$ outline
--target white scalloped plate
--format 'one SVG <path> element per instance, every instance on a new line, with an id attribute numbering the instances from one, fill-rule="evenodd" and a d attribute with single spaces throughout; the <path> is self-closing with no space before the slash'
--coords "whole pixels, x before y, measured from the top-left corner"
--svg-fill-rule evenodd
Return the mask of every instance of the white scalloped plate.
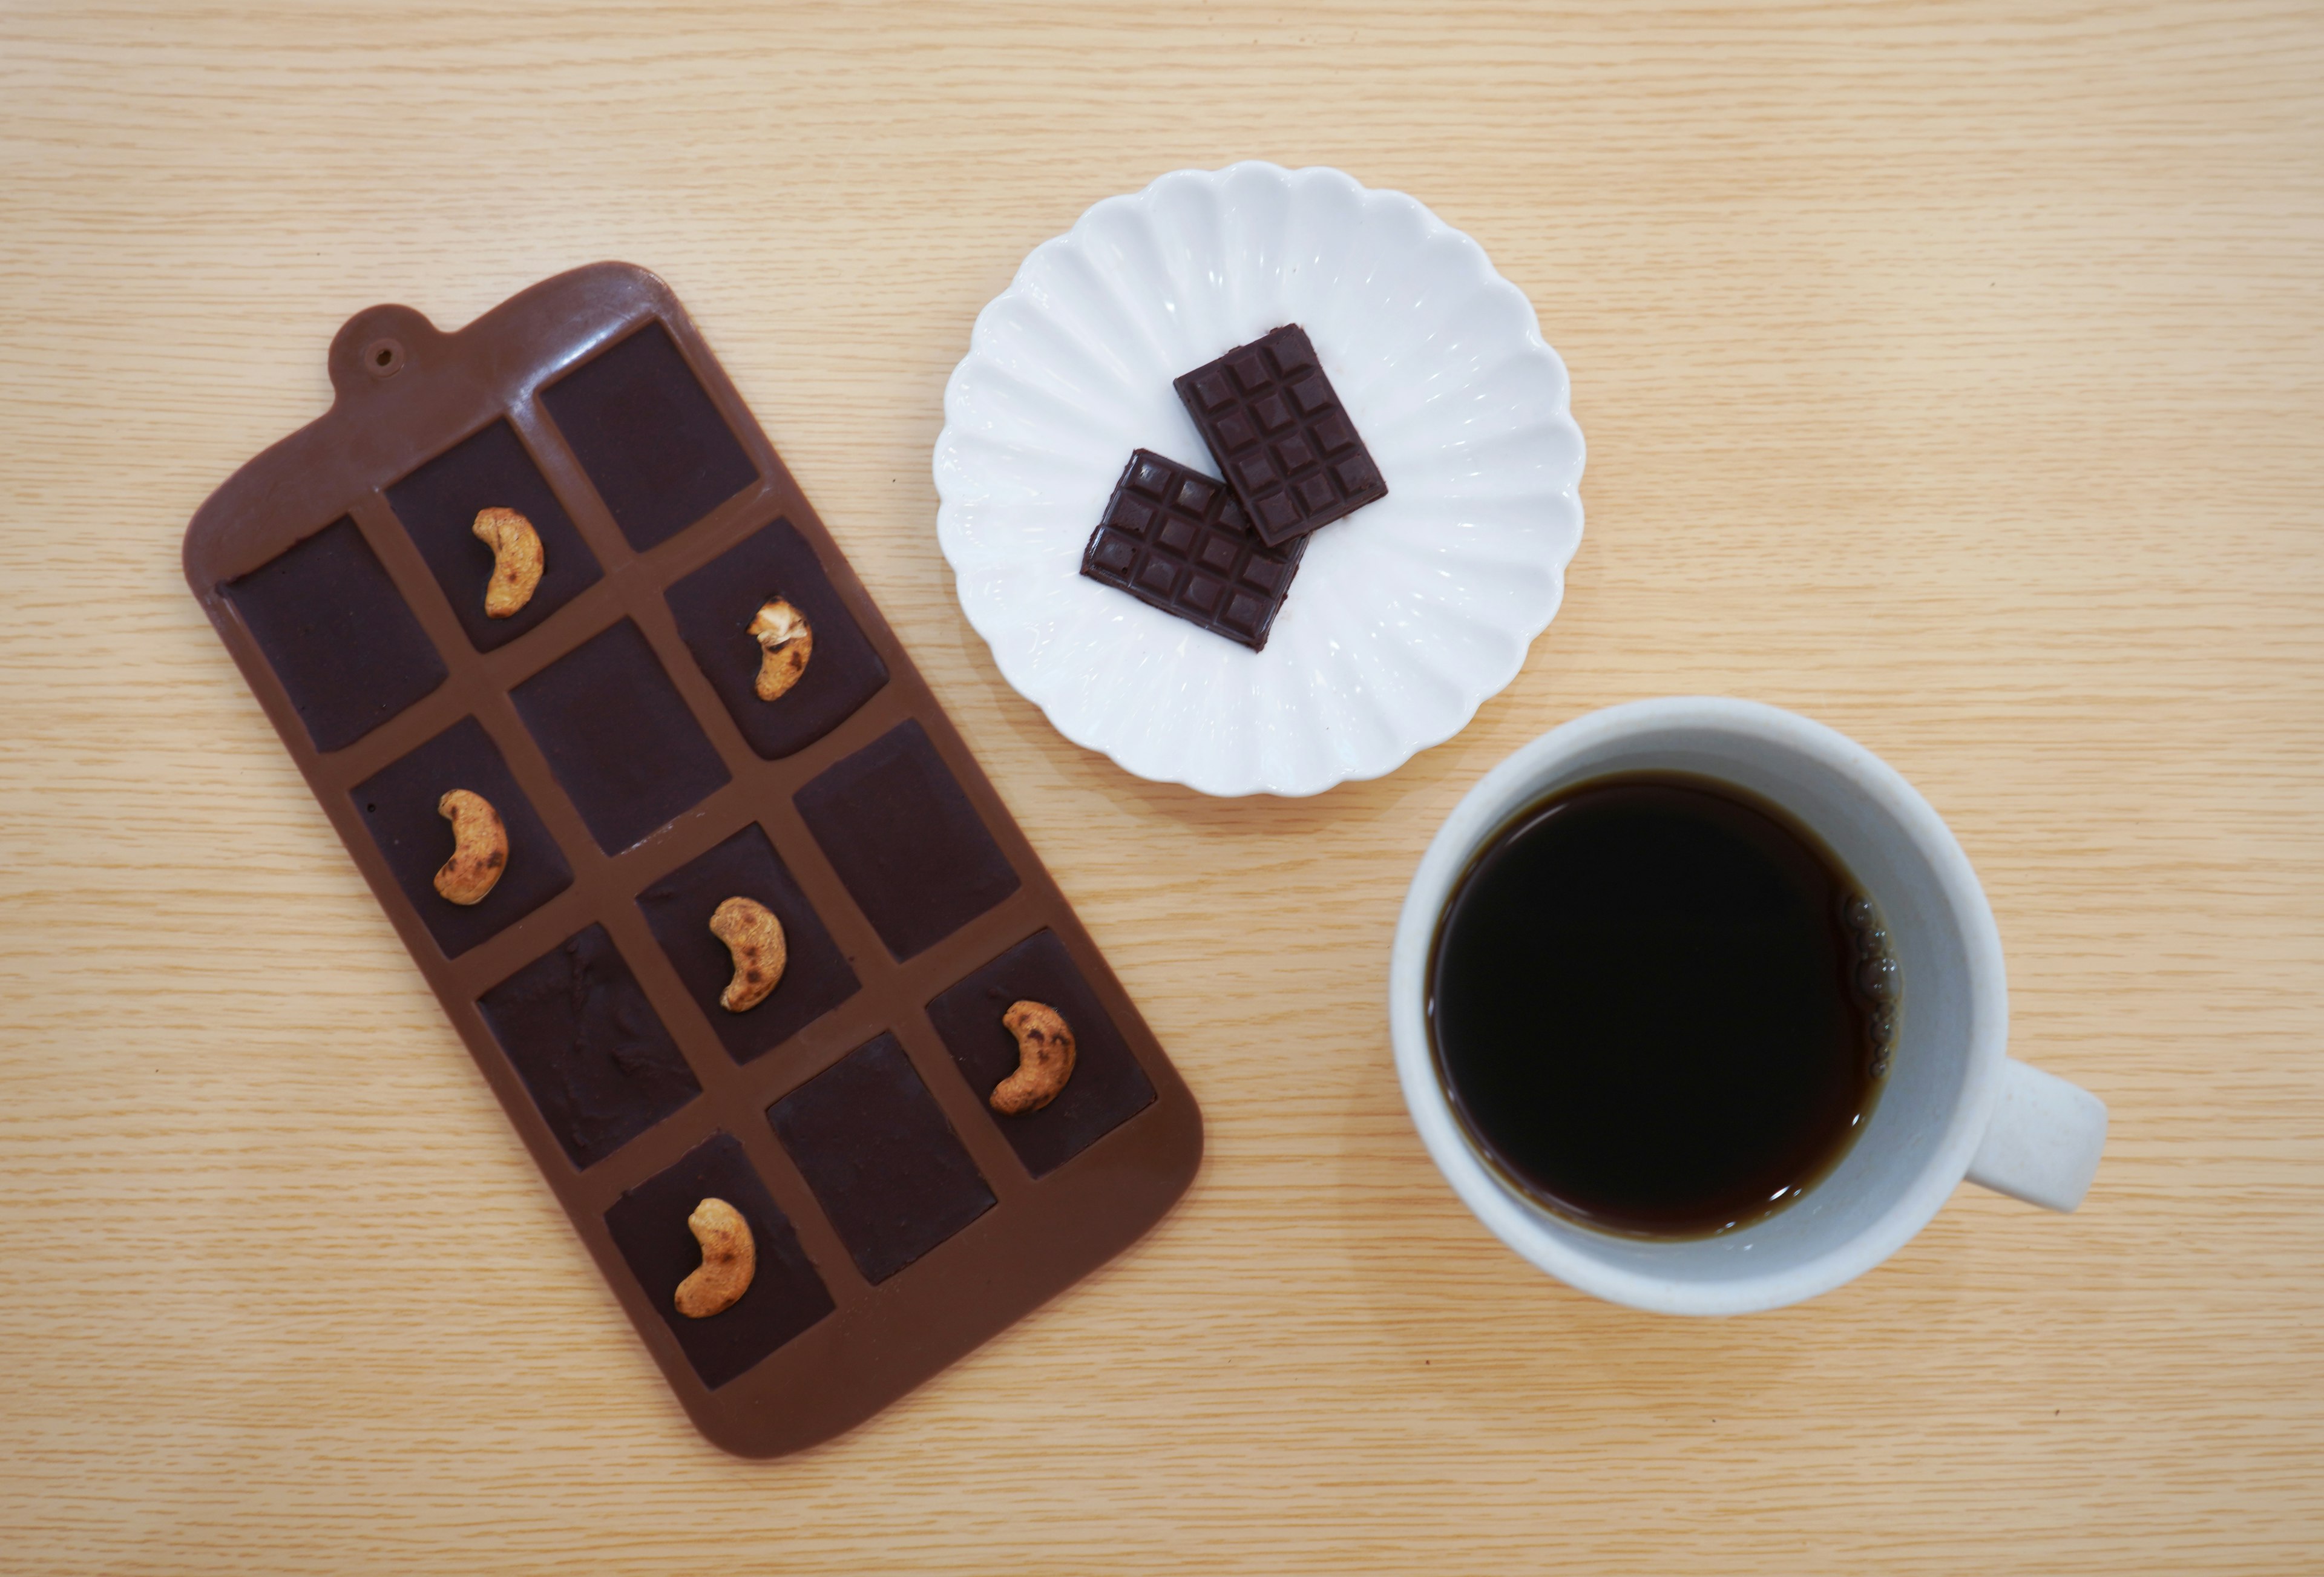
<path id="1" fill-rule="evenodd" d="M 945 393 L 946 425 L 934 450 L 939 536 L 964 612 L 1009 680 L 1066 736 L 1139 776 L 1219 795 L 1313 795 L 1344 780 L 1380 776 L 1454 733 L 1513 677 L 1561 602 L 1563 569 L 1581 540 L 1583 439 L 1568 414 L 1568 378 L 1524 294 L 1493 270 L 1480 246 L 1403 193 L 1366 189 L 1340 171 L 1244 162 L 1217 172 L 1181 171 L 1089 208 L 1068 233 L 1034 249 L 1007 290 L 985 307 Z M 1264 652 L 1248 650 L 1079 575 L 1083 549 L 1132 448 L 1143 446 L 1217 475 L 1173 387 L 1173 378 L 1285 322 L 1301 323 L 1388 484 L 1388 497 L 1315 532 Z"/>

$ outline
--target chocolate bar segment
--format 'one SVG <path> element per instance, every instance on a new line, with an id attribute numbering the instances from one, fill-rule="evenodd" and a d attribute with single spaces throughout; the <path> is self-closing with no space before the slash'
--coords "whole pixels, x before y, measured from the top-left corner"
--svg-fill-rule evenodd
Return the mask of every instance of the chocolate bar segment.
<path id="1" fill-rule="evenodd" d="M 669 1167 L 622 1195 L 604 1215 L 608 1232 L 645 1294 L 645 1301 L 666 1323 L 704 1385 L 715 1388 L 733 1379 L 835 1311 L 835 1300 L 804 1250 L 789 1220 L 775 1203 L 736 1138 L 723 1131 L 715 1134 Z M 733 1305 L 708 1318 L 688 1318 L 675 1310 L 676 1288 L 701 1265 L 701 1251 L 686 1222 L 705 1198 L 722 1199 L 740 1213 L 752 1231 L 756 1268 L 750 1286 Z"/>
<path id="2" fill-rule="evenodd" d="M 218 589 L 237 613 L 282 687 L 317 751 L 334 752 L 354 742 L 438 687 L 447 676 L 446 665 L 352 518 L 346 516 Z"/>
<path id="3" fill-rule="evenodd" d="M 698 1096 L 701 1087 L 603 926 L 592 924 L 486 992 L 478 1003 L 482 1015 L 530 1093 L 549 1127 L 576 1167 L 591 1167 Z"/>
<path id="4" fill-rule="evenodd" d="M 888 682 L 888 669 L 829 583 L 811 548 L 789 522 L 779 518 L 670 587 L 666 596 L 687 646 L 755 753 L 769 761 L 788 757 L 815 742 L 856 711 Z M 792 604 L 808 620 L 813 641 L 811 659 L 795 685 L 773 702 L 761 699 L 754 689 L 764 653 L 749 631 L 752 619 L 766 603 L 778 597 Z"/>
<path id="5" fill-rule="evenodd" d="M 388 503 L 432 571 L 468 639 L 479 651 L 497 649 L 533 628 L 602 577 L 601 567 L 507 421 L 498 420 L 386 490 Z M 486 508 L 512 508 L 531 523 L 543 547 L 544 571 L 526 604 L 507 618 L 493 618 L 484 611 L 484 591 L 495 567 L 495 551 L 473 533 L 475 517 Z"/>
<path id="6" fill-rule="evenodd" d="M 1045 930 L 1020 942 L 939 995 L 927 1006 L 929 1018 L 980 1103 L 1019 1066 L 1019 1048 L 1001 1020 L 1011 1005 L 1019 1001 L 1038 1001 L 1056 1010 L 1076 1039 L 1076 1065 L 1064 1090 L 1047 1106 L 1018 1116 L 1002 1116 L 987 1110 L 1032 1177 L 1047 1176 L 1153 1102 L 1157 1094 L 1118 1029 L 1056 935 Z"/>
<path id="7" fill-rule="evenodd" d="M 353 788 L 350 798 L 401 889 L 447 957 L 456 957 L 520 919 L 571 885 L 572 873 L 564 854 L 510 771 L 497 745 L 471 715 Z M 474 905 L 454 904 L 435 890 L 434 877 L 454 851 L 451 825 L 438 812 L 443 795 L 458 788 L 485 798 L 500 817 L 508 840 L 508 861 L 486 897 Z"/>
<path id="8" fill-rule="evenodd" d="M 658 546 L 758 480 L 755 467 L 661 324 L 650 322 L 543 390 L 540 398 L 626 539 L 641 552 Z"/>
<path id="9" fill-rule="evenodd" d="M 1258 537 L 1231 490 L 1216 480 L 1148 449 L 1134 451 L 1085 549 L 1081 574 L 1256 650 L 1263 650 L 1305 549 L 1305 538 L 1296 537 L 1277 549 Z"/>
<path id="10" fill-rule="evenodd" d="M 795 797 L 798 811 L 857 904 L 898 961 L 913 958 L 1017 891 L 1020 881 L 916 720 L 899 726 L 807 783 Z"/>
<path id="11" fill-rule="evenodd" d="M 1174 380 L 1182 401 L 1263 541 L 1278 547 L 1385 496 L 1387 489 L 1375 464 L 1323 372 L 1304 328 L 1287 324 Z"/>
<path id="12" fill-rule="evenodd" d="M 517 687 L 512 694 L 518 711 L 603 851 L 613 854 L 634 844 L 725 784 L 730 775 L 684 703 L 647 640 L 633 622 L 624 618 Z"/>
<path id="13" fill-rule="evenodd" d="M 992 1208 L 996 1199 L 893 1034 L 883 1034 L 853 1051 L 769 1108 L 768 1119 L 868 1283 L 885 1282 Z"/>
<path id="14" fill-rule="evenodd" d="M 760 825 L 754 823 L 647 888 L 636 899 L 659 943 L 729 1054 L 739 1064 L 761 1056 L 856 994 L 858 977 Z M 709 929 L 708 921 L 720 904 L 735 896 L 752 899 L 772 912 L 784 931 L 787 960 L 780 980 L 765 999 L 742 1013 L 728 1011 L 719 1001 L 733 976 L 730 951 Z"/>

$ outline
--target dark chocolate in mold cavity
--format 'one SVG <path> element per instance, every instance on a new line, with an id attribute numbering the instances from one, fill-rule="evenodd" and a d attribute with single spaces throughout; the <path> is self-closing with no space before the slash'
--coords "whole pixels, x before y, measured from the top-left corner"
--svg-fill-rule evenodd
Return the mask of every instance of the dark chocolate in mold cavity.
<path id="1" fill-rule="evenodd" d="M 746 1371 L 835 1310 L 832 1296 L 735 1138 L 719 1131 L 666 1170 L 622 1194 L 604 1214 L 607 1230 L 650 1304 L 665 1321 L 704 1385 L 715 1388 Z M 676 1313 L 675 1290 L 701 1263 L 701 1251 L 687 1221 L 704 1198 L 723 1199 L 742 1216 L 752 1232 L 756 1263 L 753 1279 L 740 1299 L 716 1315 L 696 1320 Z"/>
<path id="2" fill-rule="evenodd" d="M 351 517 L 343 517 L 265 564 L 219 587 L 245 624 L 318 752 L 333 752 L 350 744 L 438 688 L 447 676 L 447 666 Z"/>
<path id="3" fill-rule="evenodd" d="M 586 1169 L 699 1094 L 699 1084 L 603 926 L 591 925 L 484 993 L 477 1007 L 575 1167 Z"/>
<path id="4" fill-rule="evenodd" d="M 511 692 L 518 711 L 603 851 L 613 854 L 630 847 L 729 782 L 729 774 L 636 623 L 624 619 L 562 657 Z"/>
<path id="5" fill-rule="evenodd" d="M 637 899 L 655 937 L 727 1050 L 737 1063 L 748 1062 L 779 1045 L 859 991 L 858 979 L 760 825 L 753 824 L 647 888 Z M 733 977 L 731 953 L 707 927 L 718 905 L 736 895 L 754 899 L 773 913 L 783 927 L 788 960 L 779 983 L 765 1000 L 741 1014 L 726 1010 L 718 1000 Z"/>
<path id="6" fill-rule="evenodd" d="M 1277 546 L 1386 496 L 1387 485 L 1322 368 L 1308 337 L 1298 325 L 1286 325 L 1177 378 L 1173 385 L 1264 541 Z"/>
<path id="7" fill-rule="evenodd" d="M 195 514 L 183 543 L 187 583 L 493 1091 L 676 1397 L 709 1440 L 747 1457 L 779 1456 L 833 1437 L 874 1414 L 1132 1245 L 1182 1196 L 1201 1159 L 1201 1119 L 1192 1096 L 833 540 L 665 284 L 642 268 L 602 263 L 536 284 L 452 334 L 405 306 L 374 306 L 350 318 L 329 350 L 332 410 L 244 465 Z M 879 801 L 899 768 L 911 788 L 862 815 L 832 807 L 821 830 L 834 846 L 889 835 L 896 803 L 933 802 L 943 827 L 904 826 L 920 861 L 935 846 L 932 934 L 973 918 L 906 964 L 856 925 L 855 899 L 792 810 L 796 791 L 842 756 L 833 733 L 787 760 L 735 758 L 714 826 L 693 816 L 622 857 L 608 860 L 549 770 L 504 727 L 510 687 L 629 618 L 658 641 L 674 576 L 724 555 L 779 518 L 810 550 L 833 597 L 886 674 L 843 730 L 887 745 L 853 764 Z M 1153 1103 L 1039 1183 L 1001 1155 L 974 1098 L 938 1060 L 916 1063 L 996 1202 L 969 1227 L 876 1286 L 868 1284 L 766 1118 L 800 1071 L 890 1027 L 919 1056 L 930 992 L 1044 928 L 1056 934 L 1156 1091 Z M 369 503 L 501 420 L 523 439 L 548 420 L 536 392 L 641 333 L 672 343 L 757 477 L 657 552 L 617 562 L 613 543 L 595 588 L 498 653 L 480 654 L 434 586 L 413 540 L 383 503 Z M 638 921 L 640 893 L 709 843 L 756 824 L 820 921 L 847 945 L 859 991 L 769 1055 L 737 1068 L 714 1027 L 724 1010 L 696 1011 L 659 993 L 691 990 Z M 448 956 L 428 934 L 437 852 L 403 875 L 369 827 L 355 787 L 465 716 L 480 720 L 558 842 L 571 885 L 483 944 Z M 396 694 L 408 657 L 391 632 L 419 620 L 419 657 L 442 687 L 364 744 L 334 756 L 318 749 L 281 659 L 235 606 L 235 586 L 351 512 L 379 560 L 346 532 L 375 591 L 367 607 L 322 622 L 331 639 L 361 629 L 339 677 L 383 717 L 428 687 Z M 752 1215 L 761 1253 L 760 1290 L 711 1320 L 679 1323 L 669 1296 L 699 1259 L 684 1218 L 713 1191 Z M 616 1060 L 576 1028 L 573 1001 L 620 987 L 641 1009 L 632 965 L 667 1014 L 647 1047 L 644 1100 Z M 675 645 L 661 676 L 627 637 L 650 704 L 688 743 L 668 752 L 650 734 L 629 748 L 685 761 L 727 724 Z M 620 1197 L 712 1134 L 727 1135 L 728 1172 L 672 1185 L 669 1211 L 638 1237 Z M 603 1150 L 613 1135 L 575 1131 L 574 1111 L 590 1102 L 661 1120 L 584 1170 L 567 1157 L 572 1140 Z M 481 1007 L 524 963 L 555 952 L 565 986 L 554 998 Z M 872 911 L 910 918 L 926 894 L 867 880 L 861 860 L 855 876 Z M 625 951 L 591 963 L 562 954 L 566 939 L 599 927 Z M 793 1252 L 766 1194 L 780 1200 L 823 1282 Z M 529 835 L 512 828 L 518 856 L 504 883 L 549 868 L 521 857 Z M 380 573 L 383 564 L 416 594 L 407 613 Z M 598 767 L 565 761 L 586 799 Z M 367 363 L 382 344 L 395 346 L 392 378 Z M 800 1303 L 756 1314 L 769 1291 Z M 576 521 L 596 501 L 561 494 Z M 640 705 L 616 673 L 616 708 Z"/>
<path id="8" fill-rule="evenodd" d="M 355 786 L 348 795 L 394 879 L 446 956 L 455 958 L 527 915 L 572 884 L 572 873 L 564 854 L 512 777 L 497 745 L 475 718 L 468 716 Z M 443 795 L 453 788 L 466 788 L 488 801 L 501 817 L 509 843 L 509 859 L 492 891 L 473 907 L 454 904 L 434 890 L 433 878 L 455 849 L 451 825 L 437 809 Z"/>
<path id="9" fill-rule="evenodd" d="M 1157 1100 L 1156 1091 L 1133 1053 L 1057 936 L 1047 929 L 1022 941 L 928 1003 L 928 1017 L 981 1102 L 1019 1065 L 1016 1043 L 1001 1018 L 1018 1000 L 1043 1002 L 1057 1010 L 1075 1038 L 1075 1068 L 1065 1088 L 1047 1106 L 1017 1117 L 990 1113 L 1030 1174 L 1038 1178 L 1056 1169 Z"/>
<path id="10" fill-rule="evenodd" d="M 1305 535 L 1272 549 L 1255 532 L 1227 485 L 1148 449 L 1134 451 L 1084 551 L 1081 574 L 1256 650 L 1263 650 L 1306 547 Z"/>
<path id="11" fill-rule="evenodd" d="M 911 959 L 1016 892 L 1021 881 L 943 761 L 918 721 L 906 722 L 830 768 L 798 791 L 794 803 L 855 901 L 897 960 Z"/>
<path id="12" fill-rule="evenodd" d="M 779 519 L 669 588 L 667 597 L 684 641 L 752 748 L 765 760 L 786 758 L 820 739 L 859 708 L 889 681 L 888 669 L 833 589 L 812 549 L 788 521 Z M 807 667 L 792 688 L 772 702 L 761 700 L 754 690 L 764 652 L 748 629 L 762 604 L 779 596 L 805 614 L 812 632 L 812 652 Z"/>
<path id="13" fill-rule="evenodd" d="M 655 321 L 632 333 L 543 390 L 540 397 L 632 547 L 643 553 L 677 534 L 758 480 L 758 471 L 662 325 Z"/>
<path id="14" fill-rule="evenodd" d="M 512 428 L 503 419 L 494 421 L 385 490 L 388 503 L 426 560 L 470 641 L 478 650 L 494 650 L 534 627 L 601 577 L 600 567 Z M 474 535 L 473 525 L 480 511 L 495 507 L 512 509 L 525 517 L 541 540 L 545 568 L 540 580 L 526 605 L 504 620 L 484 613 L 484 593 L 496 564 L 492 548 Z"/>
<path id="15" fill-rule="evenodd" d="M 768 1119 L 867 1281 L 876 1285 L 891 1277 L 992 1208 L 996 1199 L 894 1036 L 884 1034 L 858 1048 L 769 1108 Z"/>

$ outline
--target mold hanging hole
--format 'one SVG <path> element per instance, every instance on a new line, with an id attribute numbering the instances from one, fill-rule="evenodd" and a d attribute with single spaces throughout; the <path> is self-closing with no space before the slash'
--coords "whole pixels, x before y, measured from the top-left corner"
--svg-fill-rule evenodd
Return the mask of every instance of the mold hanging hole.
<path id="1" fill-rule="evenodd" d="M 401 371 L 404 364 L 404 347 L 394 338 L 383 338 L 372 342 L 363 352 L 362 362 L 366 371 L 374 378 L 385 379 Z"/>

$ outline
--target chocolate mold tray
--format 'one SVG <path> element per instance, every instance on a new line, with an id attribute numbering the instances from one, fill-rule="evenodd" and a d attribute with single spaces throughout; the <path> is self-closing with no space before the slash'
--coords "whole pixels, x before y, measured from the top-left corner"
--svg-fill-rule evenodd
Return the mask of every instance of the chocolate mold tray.
<path id="1" fill-rule="evenodd" d="M 645 270 L 606 263 L 543 281 L 450 335 L 404 306 L 377 306 L 350 318 L 330 346 L 331 410 L 244 466 L 201 507 L 184 541 L 187 580 L 678 1397 L 707 1438 L 743 1456 L 773 1456 L 821 1441 L 867 1417 L 1129 1246 L 1190 1184 L 1203 1148 L 1198 1109 L 1163 1051 L 671 292 Z M 1019 1118 L 995 1113 L 987 1096 L 1017 1062 L 1001 1015 L 1020 998 L 1056 1007 L 1079 1044 L 1074 1075 L 1052 1103 Z M 672 1295 L 702 1258 L 686 1217 L 715 1195 L 752 1226 L 758 1270 L 740 1301 L 706 1319 L 678 1314 Z M 732 964 L 707 917 L 729 896 L 752 896 L 782 920 L 790 960 L 774 993 L 740 1015 L 719 1006 Z M 437 800 L 454 787 L 481 794 L 501 812 L 510 847 L 500 881 L 472 908 L 440 899 L 431 880 L 453 847 Z M 520 511 L 539 530 L 548 564 L 530 604 L 504 622 L 480 613 L 494 554 L 468 532 L 478 510 Z M 752 613 L 779 595 L 808 619 L 814 655 L 788 694 L 759 701 Z"/>

